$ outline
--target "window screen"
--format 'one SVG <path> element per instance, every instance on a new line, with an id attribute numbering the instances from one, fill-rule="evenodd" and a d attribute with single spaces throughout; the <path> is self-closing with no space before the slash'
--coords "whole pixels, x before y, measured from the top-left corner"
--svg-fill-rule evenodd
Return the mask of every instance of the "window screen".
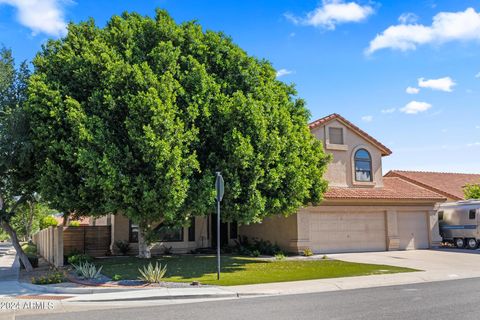
<path id="1" fill-rule="evenodd" d="M 330 144 L 344 144 L 343 129 L 341 128 L 329 127 L 329 140 Z"/>
<path id="2" fill-rule="evenodd" d="M 475 219 L 476 217 L 476 212 L 473 208 L 472 210 L 469 210 L 469 219 Z"/>

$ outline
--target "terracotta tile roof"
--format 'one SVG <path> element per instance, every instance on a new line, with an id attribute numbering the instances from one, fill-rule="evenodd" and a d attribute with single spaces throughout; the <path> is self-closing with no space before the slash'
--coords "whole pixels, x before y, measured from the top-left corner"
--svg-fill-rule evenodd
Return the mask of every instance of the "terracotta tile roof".
<path id="1" fill-rule="evenodd" d="M 317 127 L 322 126 L 331 121 L 335 119 L 341 122 L 345 125 L 350 128 L 359 135 L 364 138 L 370 142 L 382 151 L 382 156 L 389 156 L 392 152 L 391 150 L 377 140 L 355 125 L 340 115 L 335 113 L 330 115 L 312 122 L 308 125 L 310 130 L 311 130 Z"/>
<path id="2" fill-rule="evenodd" d="M 353 188 L 330 187 L 324 196 L 328 200 L 348 199 L 395 200 L 422 200 L 445 201 L 446 198 L 434 192 L 418 186 L 397 177 L 383 177 L 384 187 L 380 188 L 355 187 Z"/>
<path id="3" fill-rule="evenodd" d="M 394 170 L 389 172 L 384 176 L 389 177 L 398 177 L 438 193 L 445 196 L 456 200 L 460 200 L 464 199 L 463 188 L 466 184 L 480 183 L 480 174 L 449 173 L 439 172 L 430 172 L 408 171 Z"/>

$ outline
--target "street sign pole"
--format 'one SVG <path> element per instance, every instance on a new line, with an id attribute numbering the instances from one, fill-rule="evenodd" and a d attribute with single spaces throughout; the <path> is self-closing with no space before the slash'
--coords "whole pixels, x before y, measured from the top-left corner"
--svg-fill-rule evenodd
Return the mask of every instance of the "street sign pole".
<path id="1" fill-rule="evenodd" d="M 215 184 L 216 190 L 217 212 L 217 280 L 220 280 L 221 261 L 220 258 L 220 225 L 221 221 L 220 216 L 220 203 L 223 197 L 224 191 L 224 181 L 222 175 L 221 177 L 221 172 L 216 172 L 216 180 Z"/>

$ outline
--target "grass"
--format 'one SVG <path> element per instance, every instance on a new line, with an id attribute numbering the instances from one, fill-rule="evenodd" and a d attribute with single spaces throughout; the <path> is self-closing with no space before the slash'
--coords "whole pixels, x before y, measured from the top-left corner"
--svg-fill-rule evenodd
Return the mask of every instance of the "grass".
<path id="1" fill-rule="evenodd" d="M 231 286 L 232 285 L 240 285 L 317 279 L 395 273 L 419 271 L 413 269 L 382 265 L 354 263 L 335 260 L 268 260 L 256 258 L 233 256 L 222 256 L 222 272 L 220 282 L 216 278 L 216 256 L 183 255 L 181 256 L 165 256 L 146 260 L 133 257 L 123 258 L 108 258 L 96 260 L 94 264 L 103 266 L 102 273 L 108 276 L 121 275 L 123 279 L 137 279 L 140 275 L 138 269 L 152 261 L 152 265 L 157 261 L 163 265 L 167 263 L 167 272 L 165 276 L 165 281 L 180 282 L 198 281 L 203 284 Z"/>

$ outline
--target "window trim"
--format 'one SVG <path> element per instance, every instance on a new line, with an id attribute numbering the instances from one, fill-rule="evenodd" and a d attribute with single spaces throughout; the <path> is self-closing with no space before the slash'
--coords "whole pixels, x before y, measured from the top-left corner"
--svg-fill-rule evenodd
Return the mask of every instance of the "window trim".
<path id="1" fill-rule="evenodd" d="M 367 147 L 362 145 L 363 146 L 358 146 L 353 150 L 352 155 L 352 179 L 354 184 L 361 185 L 374 185 L 375 183 L 374 179 L 373 160 L 372 153 L 369 151 Z M 357 169 L 356 171 L 357 154 L 360 150 L 364 150 L 369 156 L 369 160 L 370 180 L 368 181 L 357 180 Z M 360 161 L 368 161 L 365 159 L 357 159 Z"/>

